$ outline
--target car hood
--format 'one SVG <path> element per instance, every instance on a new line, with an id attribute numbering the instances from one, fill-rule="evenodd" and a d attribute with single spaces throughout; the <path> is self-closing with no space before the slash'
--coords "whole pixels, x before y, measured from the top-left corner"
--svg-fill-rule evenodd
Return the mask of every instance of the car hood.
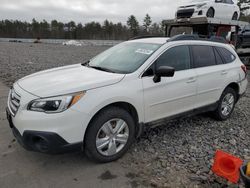
<path id="1" fill-rule="evenodd" d="M 23 89 L 28 92 L 39 97 L 47 97 L 67 94 L 82 91 L 84 91 L 113 84 L 117 83 L 123 79 L 125 75 L 123 74 L 118 74 L 106 72 L 83 66 L 80 64 L 73 65 L 57 68 L 51 69 L 44 71 L 39 72 L 25 77 L 19 80 L 18 80 L 17 84 Z"/>
<path id="2" fill-rule="evenodd" d="M 193 7 L 197 5 L 207 3 L 208 4 L 212 2 L 210 1 L 204 1 L 200 0 L 202 1 L 193 2 L 189 3 L 191 2 L 187 3 L 186 3 L 181 6 L 178 7 L 180 8 L 184 8 Z"/>

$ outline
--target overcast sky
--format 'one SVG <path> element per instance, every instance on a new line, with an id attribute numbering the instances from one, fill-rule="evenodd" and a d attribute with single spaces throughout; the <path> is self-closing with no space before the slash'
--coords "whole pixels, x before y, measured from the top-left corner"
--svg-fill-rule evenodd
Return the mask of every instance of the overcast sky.
<path id="1" fill-rule="evenodd" d="M 34 18 L 40 21 L 40 20 L 45 19 L 49 21 L 56 19 L 60 21 L 67 22 L 72 20 L 76 22 L 80 22 L 85 23 L 91 21 L 97 21 L 102 22 L 106 19 L 110 20 L 114 22 L 120 22 L 126 23 L 127 17 L 133 13 L 141 24 L 142 20 L 146 13 L 149 13 L 153 20 L 153 21 L 158 22 L 163 19 L 174 18 L 176 7 L 184 3 L 192 0 L 0 0 L 0 20 L 5 19 L 14 19 L 30 21 Z"/>
<path id="2" fill-rule="evenodd" d="M 76 22 L 80 22 L 85 23 L 91 21 L 97 21 L 102 22 L 106 19 L 110 20 L 114 22 L 121 22 L 126 23 L 127 17 L 132 14 L 136 16 L 139 22 L 141 23 L 147 12 L 152 18 L 154 22 L 159 22 L 163 19 L 170 19 L 174 17 L 176 9 L 178 6 L 184 3 L 190 2 L 193 0 L 0 0 L 0 20 L 5 19 L 16 19 L 21 20 L 30 21 L 34 18 L 40 21 L 44 19 L 51 21 L 52 19 L 56 19 L 60 21 L 67 22 L 72 20 Z"/>

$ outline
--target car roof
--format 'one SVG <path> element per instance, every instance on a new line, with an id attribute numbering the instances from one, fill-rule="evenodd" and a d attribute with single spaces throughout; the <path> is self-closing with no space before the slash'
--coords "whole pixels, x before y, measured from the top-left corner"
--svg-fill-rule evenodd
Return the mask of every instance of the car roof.
<path id="1" fill-rule="evenodd" d="M 154 37 L 150 38 L 146 38 L 138 39 L 127 41 L 128 42 L 136 42 L 145 43 L 158 44 L 162 45 L 167 43 L 169 44 L 173 44 L 173 43 L 177 44 L 194 45 L 206 45 L 213 46 L 224 47 L 231 51 L 231 52 L 235 52 L 235 50 L 228 44 L 226 44 L 218 42 L 202 40 L 185 40 L 169 41 L 170 38 L 166 37 Z"/>
<path id="2" fill-rule="evenodd" d="M 159 44 L 165 44 L 169 38 L 167 37 L 153 37 L 151 38 L 147 38 L 137 39 L 129 41 L 130 42 L 137 42 L 144 43 Z"/>

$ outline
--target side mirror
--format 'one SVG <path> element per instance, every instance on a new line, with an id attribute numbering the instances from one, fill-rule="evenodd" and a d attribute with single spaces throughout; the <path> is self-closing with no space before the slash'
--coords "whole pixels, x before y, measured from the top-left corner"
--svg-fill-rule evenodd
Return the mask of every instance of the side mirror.
<path id="1" fill-rule="evenodd" d="M 215 3 L 222 3 L 222 0 L 215 0 Z"/>
<path id="2" fill-rule="evenodd" d="M 153 81 L 156 83 L 161 81 L 161 77 L 173 77 L 175 72 L 175 69 L 173 67 L 165 66 L 161 66 L 157 68 L 155 72 L 155 77 L 154 75 Z"/>

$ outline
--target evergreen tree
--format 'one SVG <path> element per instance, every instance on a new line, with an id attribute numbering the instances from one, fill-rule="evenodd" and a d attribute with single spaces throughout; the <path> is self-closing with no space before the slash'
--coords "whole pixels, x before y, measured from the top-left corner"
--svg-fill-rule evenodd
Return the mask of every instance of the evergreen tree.
<path id="1" fill-rule="evenodd" d="M 129 28 L 132 35 L 132 36 L 136 36 L 138 34 L 139 30 L 139 23 L 134 15 L 132 15 L 128 18 L 127 23 L 127 24 Z"/>
<path id="2" fill-rule="evenodd" d="M 151 26 L 152 22 L 151 18 L 148 13 L 147 15 L 146 13 L 146 15 L 143 21 L 143 26 L 146 32 L 149 32 L 149 27 Z"/>

